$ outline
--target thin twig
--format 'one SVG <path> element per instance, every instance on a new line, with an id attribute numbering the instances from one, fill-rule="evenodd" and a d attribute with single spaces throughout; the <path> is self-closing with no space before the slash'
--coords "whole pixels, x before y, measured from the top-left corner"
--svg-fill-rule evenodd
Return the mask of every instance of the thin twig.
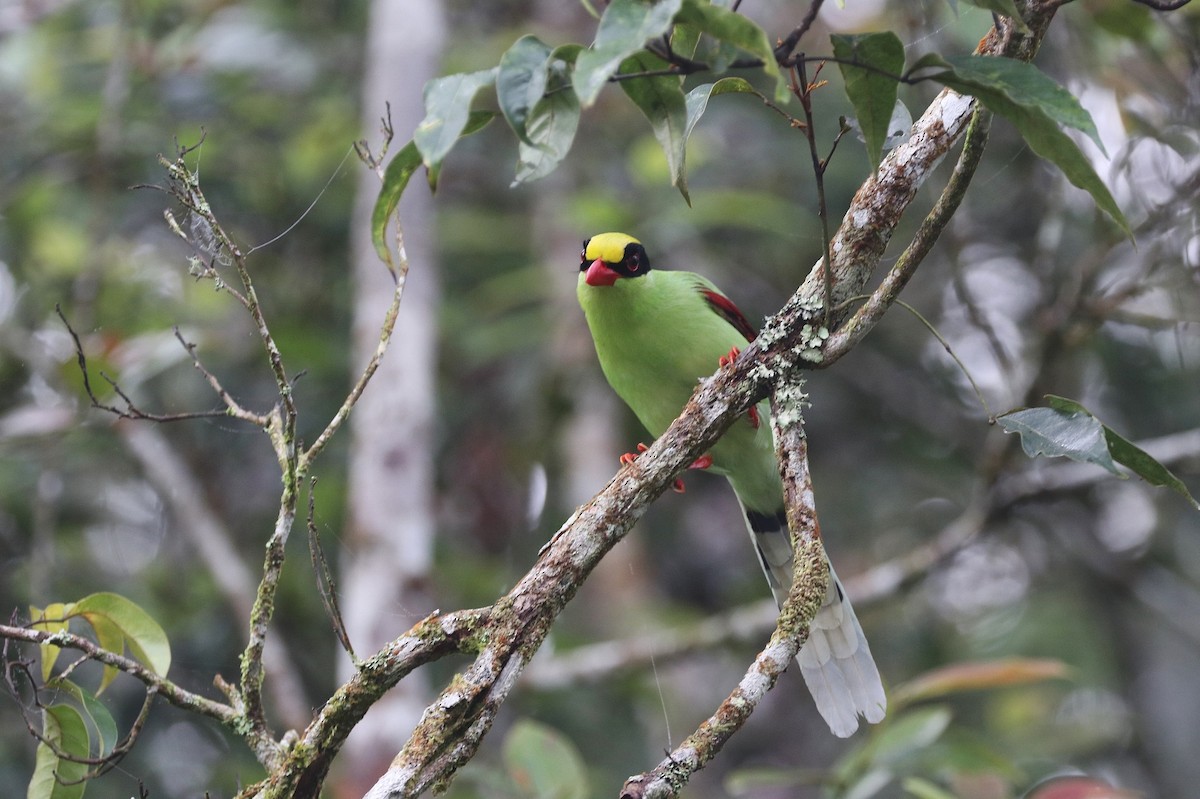
<path id="1" fill-rule="evenodd" d="M 933 247 L 959 206 L 980 162 L 987 141 L 991 118 L 991 113 L 976 105 L 967 128 L 962 151 L 951 176 L 934 207 L 924 219 L 909 244 L 865 303 L 844 323 L 833 332 L 825 343 L 821 365 L 827 367 L 848 352 L 869 333 L 896 300 L 902 290 Z"/>
<path id="2" fill-rule="evenodd" d="M 105 649 L 85 637 L 64 631 L 54 632 L 4 624 L 0 626 L 0 637 L 42 645 L 48 644 L 81 652 L 89 659 L 118 669 L 157 691 L 167 701 L 179 707 L 192 710 L 232 728 L 238 720 L 237 712 L 231 707 L 185 690 L 169 680 L 155 673 L 138 661 Z"/>
<path id="3" fill-rule="evenodd" d="M 830 242 L 831 238 L 824 182 L 824 175 L 828 163 L 821 160 L 818 150 L 812 105 L 812 93 L 817 85 L 816 80 L 823 65 L 818 65 L 812 84 L 808 80 L 804 61 L 802 56 L 792 71 L 792 91 L 799 99 L 805 115 L 805 135 L 808 142 L 818 204 L 818 213 L 822 231 L 823 252 L 820 268 L 823 278 L 823 324 L 827 331 L 832 324 L 833 282 L 831 270 L 832 258 Z"/>
<path id="4" fill-rule="evenodd" d="M 354 652 L 338 602 L 336 585 L 330 568 L 320 543 L 320 538 L 315 521 L 315 491 L 317 480 L 314 476 L 310 481 L 308 496 L 307 526 L 310 554 L 314 575 L 322 601 L 336 637 L 353 662 L 357 663 L 358 659 Z"/>
<path id="5" fill-rule="evenodd" d="M 775 57 L 781 66 L 793 66 L 788 61 L 799 42 L 815 22 L 824 0 L 812 0 L 806 13 L 800 22 L 780 43 L 776 48 L 774 52 Z"/>
<path id="6" fill-rule="evenodd" d="M 120 419 L 141 420 L 160 422 L 170 422 L 204 418 L 225 417 L 231 415 L 224 410 L 160 414 L 142 411 L 111 377 L 102 372 L 100 374 L 125 404 L 124 408 L 102 402 L 96 394 L 90 379 L 90 370 L 81 340 L 67 319 L 60 305 L 56 304 L 55 311 L 66 328 L 72 340 L 85 391 L 92 407 L 112 414 Z"/>

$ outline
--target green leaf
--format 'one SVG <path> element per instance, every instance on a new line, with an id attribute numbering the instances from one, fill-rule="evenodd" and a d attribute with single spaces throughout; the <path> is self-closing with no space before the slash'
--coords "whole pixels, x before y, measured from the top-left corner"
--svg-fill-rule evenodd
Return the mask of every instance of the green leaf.
<path id="1" fill-rule="evenodd" d="M 1034 65 L 1013 59 L 973 55 L 950 57 L 944 60 L 962 81 L 1000 92 L 1013 102 L 1036 109 L 1057 123 L 1079 130 L 1087 135 L 1106 156 L 1107 154 L 1091 116 L 1079 103 L 1077 98 Z"/>
<path id="2" fill-rule="evenodd" d="M 956 797 L 935 784 L 919 777 L 908 777 L 902 783 L 902 787 L 908 794 L 916 799 L 956 799 Z"/>
<path id="3" fill-rule="evenodd" d="M 701 32 L 697 25 L 684 22 L 677 21 L 671 35 L 671 48 L 673 52 L 686 58 L 694 58 L 700 38 Z"/>
<path id="4" fill-rule="evenodd" d="M 52 633 L 66 631 L 68 627 L 71 604 L 53 603 L 42 609 L 30 606 L 31 628 Z M 58 656 L 61 650 L 58 646 L 51 644 L 41 644 L 39 648 L 41 656 L 42 676 L 43 681 L 49 681 Z"/>
<path id="5" fill-rule="evenodd" d="M 412 176 L 423 163 L 415 142 L 410 142 L 390 160 L 383 177 L 383 182 L 372 213 L 372 239 L 378 256 L 394 274 L 395 268 L 390 249 L 386 241 L 386 233 L 388 222 L 398 206 L 400 199 Z M 485 127 L 496 115 L 489 111 L 477 111 L 471 113 L 461 135 L 470 135 Z"/>
<path id="6" fill-rule="evenodd" d="M 676 18 L 677 22 L 697 28 L 701 33 L 707 34 L 722 44 L 711 60 L 714 73 L 724 71 L 736 53 L 735 48 L 759 59 L 766 74 L 776 81 L 776 99 L 782 101 L 790 95 L 786 76 L 779 71 L 770 38 L 762 28 L 748 18 L 721 5 L 700 0 L 684 0 L 683 7 Z"/>
<path id="7" fill-rule="evenodd" d="M 1020 433 L 1024 451 L 1032 457 L 1042 454 L 1050 456 L 1066 456 L 1078 461 L 1096 463 L 1119 477 L 1126 477 L 1116 469 L 1116 463 L 1122 464 L 1151 485 L 1169 488 L 1184 497 L 1196 508 L 1200 505 L 1184 483 L 1160 462 L 1101 422 L 1083 406 L 1074 400 L 1047 394 L 1046 399 L 1050 407 L 1016 410 L 996 419 L 1006 431 Z"/>
<path id="8" fill-rule="evenodd" d="M 60 759 L 55 750 L 45 743 L 39 743 L 35 758 L 35 768 L 27 789 L 27 799 L 80 799 L 87 784 L 81 781 L 88 771 L 86 764 Z M 69 705 L 53 705 L 43 710 L 43 737 L 60 751 L 79 758 L 89 758 L 90 742 L 86 726 L 80 713 Z"/>
<path id="9" fill-rule="evenodd" d="M 581 53 L 576 62 L 574 85 L 581 104 L 585 107 L 591 106 L 608 79 L 617 72 L 625 60 L 642 49 L 649 39 L 659 37 L 669 30 L 684 0 L 658 0 L 652 3 L 639 0 L 612 0 L 602 16 L 592 48 Z"/>
<path id="10" fill-rule="evenodd" d="M 479 90 L 494 83 L 497 75 L 497 68 L 470 73 L 461 73 L 432 79 L 425 85 L 424 96 L 426 115 L 415 131 L 413 141 L 432 177 L 446 156 L 463 133 L 470 119 L 470 106 Z"/>
<path id="11" fill-rule="evenodd" d="M 1010 59 L 972 55 L 947 59 L 933 54 L 921 58 L 913 68 L 939 67 L 943 70 L 928 77 L 960 93 L 976 97 L 988 108 L 1013 123 L 1034 152 L 1055 164 L 1073 185 L 1088 192 L 1100 208 L 1116 222 L 1128 237 L 1132 238 L 1132 230 L 1109 191 L 1073 140 L 1059 128 L 1059 123 L 1081 130 L 1103 148 L 1091 117 L 1074 96 L 1032 65 Z"/>
<path id="12" fill-rule="evenodd" d="M 950 725 L 952 714 L 948 708 L 940 706 L 929 706 L 893 716 L 889 724 L 883 728 L 869 746 L 872 755 L 871 760 L 873 764 L 894 765 L 936 741 Z"/>
<path id="13" fill-rule="evenodd" d="M 513 186 L 538 179 L 548 174 L 565 158 L 574 140 L 580 118 L 580 106 L 577 96 L 569 84 L 546 96 L 532 109 L 527 122 L 528 142 L 518 143 L 518 163 Z"/>
<path id="14" fill-rule="evenodd" d="M 1143 450 L 1101 422 L 1109 452 L 1115 461 L 1125 466 L 1151 485 L 1170 488 L 1187 499 L 1196 507 L 1200 506 L 1182 481 L 1163 465 Z M 1047 395 L 1046 400 L 1052 407 L 1065 412 L 1093 415 L 1080 404 L 1072 400 L 1054 395 Z"/>
<path id="15" fill-rule="evenodd" d="M 877 793 L 894 778 L 896 767 L 901 766 L 906 759 L 928 747 L 944 733 L 952 718 L 950 709 L 940 706 L 931 706 L 908 711 L 892 712 L 876 733 L 842 759 L 835 767 L 836 781 L 842 784 L 852 785 L 845 795 L 868 797 Z"/>
<path id="16" fill-rule="evenodd" d="M 97 733 L 100 756 L 107 755 L 116 744 L 118 733 L 116 723 L 109 711 L 94 695 L 77 684 L 69 680 L 56 679 L 50 683 L 50 687 L 69 695 L 79 702 L 87 719 L 91 722 Z"/>
<path id="17" fill-rule="evenodd" d="M 889 769 L 883 768 L 872 768 L 861 775 L 851 783 L 842 795 L 843 799 L 870 799 L 880 793 L 895 777 L 894 773 Z"/>
<path id="18" fill-rule="evenodd" d="M 527 117 L 543 98 L 549 77 L 549 61 L 552 49 L 534 35 L 526 35 L 517 40 L 500 58 L 496 80 L 497 99 L 502 113 L 521 142 L 533 145 L 526 131 Z"/>
<path id="19" fill-rule="evenodd" d="M 685 96 L 686 114 L 686 124 L 684 134 L 684 144 L 690 136 L 701 116 L 705 113 L 709 100 L 713 97 L 729 93 L 746 93 L 765 99 L 751 84 L 742 78 L 732 77 L 725 77 L 714 83 L 703 84 L 695 87 Z"/>
<path id="20" fill-rule="evenodd" d="M 691 26 L 719 41 L 728 43 L 763 61 L 763 71 L 775 78 L 779 73 L 770 41 L 765 31 L 750 19 L 729 9 L 701 0 L 685 0 L 676 21 Z"/>
<path id="21" fill-rule="evenodd" d="M 968 4 L 1012 19 L 1020 33 L 1028 34 L 1030 31 L 1012 0 L 962 0 Z"/>
<path id="22" fill-rule="evenodd" d="M 655 137 L 665 153 L 673 186 L 677 187 L 686 201 L 690 204 L 685 171 L 685 153 L 687 117 L 687 108 L 681 85 L 681 79 L 675 76 L 662 76 L 644 77 L 621 81 L 621 88 L 649 120 Z M 621 65 L 621 73 L 635 73 L 660 69 L 666 62 L 650 53 L 644 51 L 625 60 Z"/>
<path id="23" fill-rule="evenodd" d="M 125 636 L 119 627 L 105 616 L 95 615 L 88 619 L 95 633 L 97 642 L 101 647 L 119 654 L 124 652 L 125 644 Z M 114 666 L 104 664 L 101 682 L 97 690 L 97 694 L 102 693 L 117 675 L 118 671 Z"/>
<path id="24" fill-rule="evenodd" d="M 1000 416 L 997 420 L 1003 430 L 1020 434 L 1023 451 L 1029 456 L 1066 457 L 1079 461 L 1099 465 L 1119 477 L 1123 476 L 1110 455 L 1101 423 L 1089 414 L 1078 412 L 1069 412 L 1053 408 L 1038 407 L 1019 410 Z"/>
<path id="25" fill-rule="evenodd" d="M 589 794 L 585 764 L 579 752 L 569 740 L 555 729 L 523 718 L 516 723 L 506 737 L 503 746 L 503 761 L 521 796 L 531 799 L 585 799 Z"/>
<path id="26" fill-rule="evenodd" d="M 902 42 L 893 32 L 849 35 L 837 34 L 831 36 L 834 54 L 840 60 L 838 66 L 844 80 L 847 95 L 854 107 L 859 127 L 865 140 L 869 160 L 873 170 L 878 168 L 884 143 L 888 137 L 890 124 L 897 101 L 898 81 L 893 76 L 899 76 L 904 67 L 904 51 Z"/>
<path id="27" fill-rule="evenodd" d="M 125 644 L 136 659 L 160 676 L 165 676 L 169 669 L 171 658 L 169 642 L 161 626 L 141 607 L 124 597 L 113 593 L 103 592 L 90 595 L 75 603 L 74 612 L 88 620 L 100 636 L 102 630 L 115 626 L 123 636 Z"/>

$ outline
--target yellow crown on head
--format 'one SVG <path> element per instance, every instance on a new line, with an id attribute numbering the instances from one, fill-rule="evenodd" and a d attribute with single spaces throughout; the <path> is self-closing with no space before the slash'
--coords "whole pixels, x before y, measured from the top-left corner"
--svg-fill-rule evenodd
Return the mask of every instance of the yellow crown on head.
<path id="1" fill-rule="evenodd" d="M 619 232 L 607 232 L 598 234 L 588 240 L 584 253 L 586 260 L 592 261 L 598 258 L 607 263 L 619 263 L 624 260 L 626 248 L 629 244 L 634 243 L 641 244 L 638 240 L 627 234 Z"/>

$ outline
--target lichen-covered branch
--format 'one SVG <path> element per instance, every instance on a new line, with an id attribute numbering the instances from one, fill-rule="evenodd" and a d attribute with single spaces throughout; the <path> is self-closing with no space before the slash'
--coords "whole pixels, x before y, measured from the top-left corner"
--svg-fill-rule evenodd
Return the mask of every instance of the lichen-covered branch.
<path id="1" fill-rule="evenodd" d="M 784 376 L 774 391 L 772 420 L 794 552 L 792 583 L 788 595 L 780 609 L 774 633 L 736 687 L 707 720 L 651 771 L 630 778 L 622 788 L 621 799 L 656 799 L 676 796 L 694 773 L 704 767 L 740 729 L 807 640 L 810 625 L 828 591 L 829 572 L 817 517 L 802 416 L 807 400 L 798 371 Z"/>
<path id="2" fill-rule="evenodd" d="M 823 271 L 816 268 L 780 312 L 767 320 L 759 337 L 729 366 L 704 379 L 676 422 L 645 452 L 617 473 L 609 485 L 567 520 L 543 552 L 535 566 L 496 607 L 488 631 L 488 643 L 472 665 L 443 691 L 385 774 L 367 795 L 370 799 L 393 799 L 418 795 L 425 787 L 445 785 L 459 765 L 473 754 L 492 721 L 497 699 L 502 699 L 555 618 L 599 560 L 629 529 L 652 501 L 746 409 L 782 384 L 781 376 L 821 361 L 821 348 L 829 332 L 820 326 L 825 292 Z M 901 216 L 922 184 L 963 133 L 975 107 L 973 101 L 948 91 L 942 93 L 916 124 L 912 138 L 891 153 L 857 193 L 833 241 L 831 271 L 834 304 L 860 293 L 873 273 Z M 991 33 L 980 46 L 983 52 L 1031 58 L 1055 8 L 1032 4 L 1024 18 L 1032 33 L 1025 37 L 1009 26 Z M 770 647 L 769 661 L 780 651 Z"/>

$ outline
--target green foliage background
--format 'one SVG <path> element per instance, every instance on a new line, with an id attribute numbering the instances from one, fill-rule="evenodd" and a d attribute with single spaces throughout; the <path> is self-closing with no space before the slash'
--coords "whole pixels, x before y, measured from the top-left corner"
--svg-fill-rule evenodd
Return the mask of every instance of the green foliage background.
<path id="1" fill-rule="evenodd" d="M 84 338 L 90 357 L 147 407 L 178 412 L 215 404 L 170 331 L 178 324 L 212 370 L 248 404 L 269 402 L 274 390 L 250 326 L 233 302 L 187 276 L 186 252 L 161 221 L 166 195 L 129 186 L 161 181 L 155 154 L 199 141 L 200 178 L 220 218 L 253 254 L 255 276 L 286 360 L 307 372 L 298 385 L 302 435 L 331 414 L 348 385 L 348 218 L 359 165 L 349 148 L 358 130 L 364 3 L 69 2 L 0 35 L 0 606 L 11 609 L 117 590 L 150 610 L 172 637 L 174 678 L 196 691 L 235 669 L 240 639 L 224 605 L 104 415 L 86 410 L 79 375 L 56 303 Z M 690 209 L 671 186 L 661 151 L 637 110 L 611 87 L 585 116 L 572 156 L 549 179 L 512 189 L 516 147 L 497 124 L 460 144 L 445 167 L 436 200 L 438 264 L 413 264 L 413 278 L 442 284 L 438 465 L 439 559 L 433 581 L 440 608 L 486 603 L 513 582 L 578 499 L 566 495 L 564 431 L 596 373 L 572 296 L 577 240 L 601 229 L 628 229 L 647 243 L 656 264 L 706 272 L 756 320 L 777 308 L 821 252 L 812 182 L 802 138 L 743 95 L 714 99 L 688 150 Z M 1096 0 L 1065 7 L 1038 64 L 1084 98 L 1113 157 L 1099 166 L 1139 237 L 1137 250 L 1001 122 L 964 208 L 905 297 L 943 330 L 998 410 L 1036 402 L 1045 392 L 1078 398 L 1131 441 L 1200 428 L 1196 212 L 1199 16 L 1190 10 L 1161 19 L 1133 3 Z M 1185 796 L 1199 779 L 1200 695 L 1194 676 L 1200 603 L 1200 522 L 1186 503 L 1170 493 L 1100 479 L 1078 490 L 1047 493 L 1004 507 L 981 540 L 881 607 L 859 609 L 883 674 L 893 686 L 944 663 L 1016 655 L 1058 658 L 1072 667 L 1071 679 L 967 695 L 952 702 L 953 719 L 915 751 L 895 751 L 893 770 L 939 780 L 962 797 L 1010 795 L 1044 774 L 1076 766 L 1154 795 Z M 843 578 L 926 544 L 967 502 L 989 427 L 961 376 L 919 324 L 898 311 L 836 369 L 812 375 L 810 424 L 821 520 Z M 686 497 L 666 497 L 634 534 L 636 604 L 589 585 L 554 638 L 557 647 L 702 617 L 764 595 L 731 498 L 718 480 L 693 475 Z M 584 753 L 596 794 L 607 795 L 667 745 L 664 712 L 676 742 L 731 686 L 749 650 L 736 649 L 567 691 L 522 693 L 507 715 L 532 717 L 561 731 Z M 825 732 L 797 681 L 785 682 L 690 795 L 719 796 L 751 784 L 754 796 L 818 795 L 762 785 L 827 769 L 850 750 Z M 259 773 L 238 742 L 161 704 L 136 751 L 87 795 L 128 797 L 142 778 L 155 796 L 230 794 Z M 278 475 L 259 432 L 204 420 L 161 428 L 197 473 L 253 564 L 274 517 Z M 445 72 L 489 68 L 519 35 L 532 29 L 549 44 L 586 40 L 592 24 L 582 9 L 532 12 L 522 4 L 450 4 Z M 910 61 L 924 52 L 969 53 L 990 19 L 975 8 L 898 3 L 857 21 L 855 30 L 897 30 Z M 299 549 L 281 598 L 280 620 L 316 703 L 331 690 L 336 649 Z M 15 701 L 0 699 L 0 795 L 19 795 L 33 766 L 33 748 Z M 825 180 L 835 219 L 870 168 L 861 146 L 844 140 Z M 336 543 L 345 501 L 340 442 L 323 462 L 317 501 L 322 528 Z M 828 144 L 849 108 L 834 69 L 818 99 L 818 136 Z M 772 32 L 795 25 L 796 3 L 743 9 Z M 532 529 L 525 513 L 531 472 L 548 473 L 547 505 Z M 119 679 L 108 696 L 120 723 L 133 718 L 141 692 Z M 918 85 L 900 94 L 918 112 L 936 89 Z M 465 777 L 454 794 L 489 796 L 486 779 Z M 1172 466 L 1194 490 L 1198 468 L 1195 454 Z M 629 447 L 643 435 L 631 418 L 613 417 Z M 1012 453 L 1000 478 L 1039 467 Z M 479 769 L 502 763 L 500 731 Z"/>

